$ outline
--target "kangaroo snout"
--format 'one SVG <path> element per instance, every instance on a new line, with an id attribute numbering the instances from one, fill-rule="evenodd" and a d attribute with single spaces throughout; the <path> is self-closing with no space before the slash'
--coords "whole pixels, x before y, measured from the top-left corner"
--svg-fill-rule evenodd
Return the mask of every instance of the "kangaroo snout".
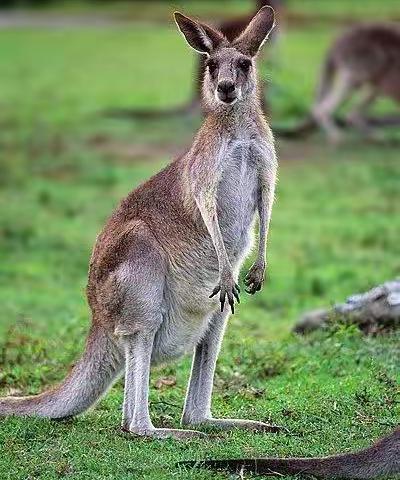
<path id="1" fill-rule="evenodd" d="M 225 103 L 229 104 L 233 102 L 237 99 L 236 87 L 234 82 L 230 80 L 223 80 L 218 83 L 217 88 L 217 96 L 219 100 Z"/>

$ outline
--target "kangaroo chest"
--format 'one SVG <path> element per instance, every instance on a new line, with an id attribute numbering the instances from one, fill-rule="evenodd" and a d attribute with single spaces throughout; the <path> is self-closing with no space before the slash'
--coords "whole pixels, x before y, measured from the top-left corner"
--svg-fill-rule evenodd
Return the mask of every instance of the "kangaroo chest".
<path id="1" fill-rule="evenodd" d="M 207 298 L 218 280 L 218 265 L 213 245 L 210 240 L 205 244 L 185 253 L 184 261 L 174 262 L 164 296 L 169 300 L 165 304 L 164 321 L 156 335 L 152 361 L 157 362 L 181 355 L 192 348 L 204 334 L 217 303 Z M 222 171 L 217 189 L 217 216 L 226 249 L 233 269 L 237 272 L 250 249 L 259 188 L 259 174 L 263 161 L 262 151 L 253 140 L 244 141 L 232 140 L 223 145 L 219 157 L 222 163 Z M 190 264 L 189 270 L 186 264 Z"/>
<path id="2" fill-rule="evenodd" d="M 217 204 L 218 218 L 225 245 L 231 260 L 235 261 L 236 257 L 241 257 L 249 245 L 252 227 L 257 206 L 258 186 L 258 170 L 257 157 L 254 153 L 256 149 L 253 141 L 243 141 L 233 140 L 228 143 L 224 157 L 224 167 L 218 187 L 217 194 Z"/>

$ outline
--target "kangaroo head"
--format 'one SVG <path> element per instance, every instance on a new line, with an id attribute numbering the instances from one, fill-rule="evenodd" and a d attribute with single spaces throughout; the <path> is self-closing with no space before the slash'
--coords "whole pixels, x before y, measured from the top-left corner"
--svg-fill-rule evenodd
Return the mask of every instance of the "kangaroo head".
<path id="1" fill-rule="evenodd" d="M 247 27 L 234 41 L 230 42 L 218 31 L 202 23 L 193 20 L 177 12 L 174 14 L 177 25 L 190 47 L 201 54 L 206 56 L 206 67 L 203 82 L 203 96 L 210 108 L 218 106 L 216 105 L 230 106 L 238 102 L 248 101 L 252 97 L 256 96 L 257 75 L 254 59 L 274 26 L 274 10 L 268 5 L 259 10 L 249 23 Z"/>

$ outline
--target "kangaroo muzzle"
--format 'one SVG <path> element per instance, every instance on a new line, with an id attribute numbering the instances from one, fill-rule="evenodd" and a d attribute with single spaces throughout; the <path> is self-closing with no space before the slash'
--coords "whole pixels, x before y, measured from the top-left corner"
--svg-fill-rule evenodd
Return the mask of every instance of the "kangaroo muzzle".
<path id="1" fill-rule="evenodd" d="M 230 80 L 223 80 L 218 83 L 216 91 L 216 96 L 218 100 L 224 103 L 229 104 L 236 102 L 238 96 L 236 86 L 234 82 Z"/>

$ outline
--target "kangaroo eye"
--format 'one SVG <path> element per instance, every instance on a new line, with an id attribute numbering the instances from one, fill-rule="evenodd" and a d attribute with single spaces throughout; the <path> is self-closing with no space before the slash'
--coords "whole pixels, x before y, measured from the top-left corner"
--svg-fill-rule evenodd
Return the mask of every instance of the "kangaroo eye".
<path id="1" fill-rule="evenodd" d="M 239 66 L 243 72 L 247 73 L 249 70 L 251 66 L 251 60 L 247 59 L 243 59 L 239 61 Z"/>
<path id="2" fill-rule="evenodd" d="M 216 61 L 214 60 L 210 60 L 207 62 L 207 66 L 211 75 L 213 75 L 217 69 L 218 66 Z"/>

